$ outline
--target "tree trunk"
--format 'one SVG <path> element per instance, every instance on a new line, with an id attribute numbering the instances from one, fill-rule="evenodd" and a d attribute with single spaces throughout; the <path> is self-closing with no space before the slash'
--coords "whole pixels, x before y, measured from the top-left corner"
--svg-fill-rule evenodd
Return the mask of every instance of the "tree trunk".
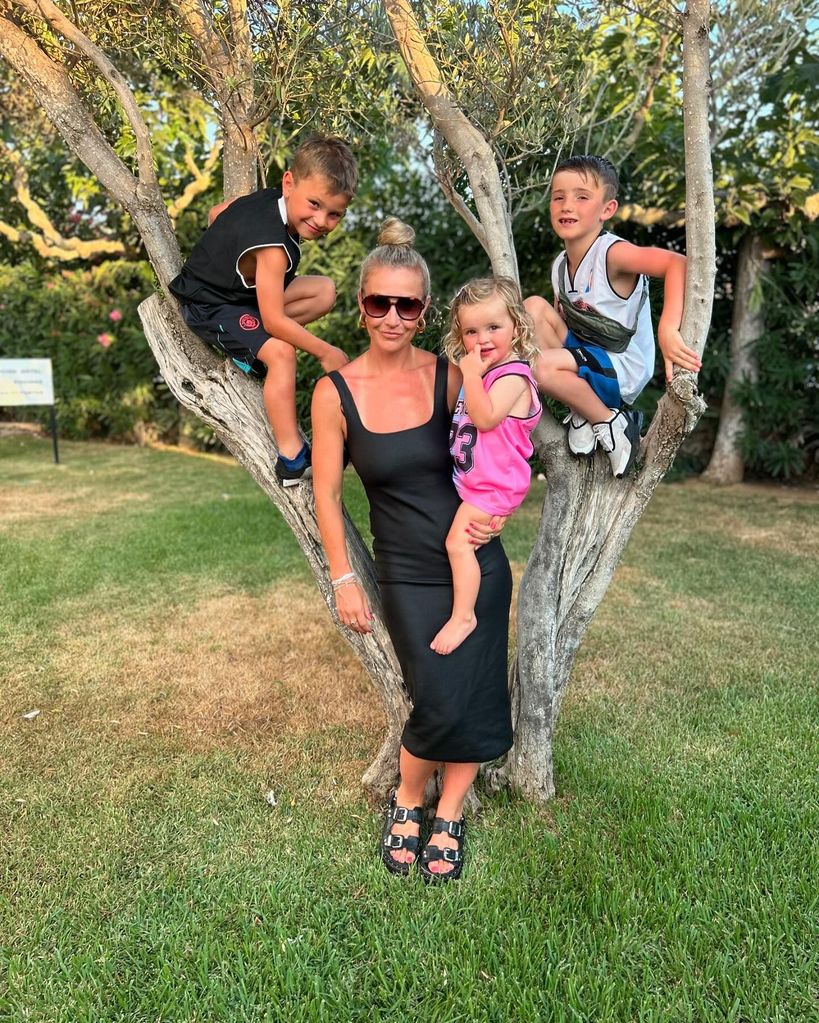
<path id="1" fill-rule="evenodd" d="M 408 0 L 384 0 L 385 8 L 403 60 L 436 128 L 462 161 L 467 173 L 478 216 L 474 216 L 463 201 L 451 194 L 447 196 L 483 246 L 490 258 L 494 273 L 518 279 L 518 268 L 511 227 L 511 219 L 494 155 L 483 136 L 472 124 L 454 101 L 432 56 L 425 44 L 423 34 Z"/>
<path id="2" fill-rule="evenodd" d="M 740 483 L 744 475 L 744 460 L 740 450 L 740 443 L 744 428 L 744 410 L 735 397 L 736 387 L 744 381 L 754 382 L 757 376 L 756 343 L 764 332 L 764 319 L 760 297 L 761 282 L 767 267 L 761 238 L 754 234 L 746 234 L 740 244 L 731 325 L 730 366 L 725 386 L 717 435 L 709 464 L 701 479 L 718 484 Z"/>

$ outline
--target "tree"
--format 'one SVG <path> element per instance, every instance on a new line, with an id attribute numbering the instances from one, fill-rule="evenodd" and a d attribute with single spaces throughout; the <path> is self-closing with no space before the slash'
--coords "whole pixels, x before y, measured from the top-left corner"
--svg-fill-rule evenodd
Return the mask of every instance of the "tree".
<path id="1" fill-rule="evenodd" d="M 762 295 L 772 258 L 786 258 L 802 246 L 805 221 L 816 216 L 819 195 L 816 190 L 816 148 L 819 143 L 819 115 L 816 72 L 817 60 L 804 45 L 812 17 L 819 15 L 819 3 L 790 2 L 763 6 L 755 15 L 779 44 L 759 61 L 751 75 L 743 74 L 743 93 L 729 93 L 724 105 L 738 123 L 732 134 L 722 129 L 715 135 L 717 167 L 728 196 L 721 211 L 724 221 L 735 228 L 738 242 L 738 261 L 730 339 L 730 366 L 723 393 L 719 427 L 709 464 L 702 477 L 712 483 L 727 484 L 742 481 L 745 469 L 744 442 L 748 426 L 741 392 L 754 384 L 758 376 L 757 349 L 766 328 Z"/>
<path id="2" fill-rule="evenodd" d="M 550 482 L 540 530 L 523 582 L 519 610 L 519 656 L 515 674 L 516 738 L 507 766 L 494 774 L 537 800 L 553 794 L 551 739 L 574 656 L 633 527 L 702 408 L 693 377 L 677 374 L 645 440 L 637 473 L 627 482 L 614 481 L 600 459 L 580 466 L 569 459 L 562 431 L 547 416 L 537 440 Z M 150 137 L 142 111 L 124 78 L 95 40 L 94 4 L 85 5 L 82 29 L 49 0 L 14 0 L 0 23 L 0 53 L 26 81 L 69 145 L 130 214 L 140 232 L 163 291 L 179 266 L 179 253 L 154 170 Z M 208 422 L 282 512 L 308 558 L 328 607 L 333 604 L 308 487 L 282 492 L 273 481 L 274 446 L 265 422 L 259 389 L 209 353 L 181 324 L 175 304 L 156 297 L 146 300 L 141 309 L 146 332 L 164 376 L 181 401 Z M 509 165 L 501 153 L 504 134 L 519 128 L 525 107 L 514 118 L 498 114 L 507 98 L 501 88 L 491 96 L 494 130 L 476 115 L 480 129 L 460 106 L 440 69 L 407 0 L 385 0 L 385 10 L 407 68 L 446 147 L 458 156 L 469 183 L 452 173 L 453 159 L 442 149 L 438 166 L 447 195 L 483 244 L 496 272 L 515 272 Z M 270 33 L 266 4 L 249 11 L 242 0 L 228 0 L 208 10 L 194 0 L 183 0 L 175 29 L 201 56 L 201 69 L 220 119 L 225 150 L 225 192 L 231 193 L 253 187 L 258 150 L 255 122 L 271 100 L 253 76 L 258 50 Z M 683 333 L 691 346 L 701 352 L 710 315 L 714 273 L 713 210 L 708 143 L 708 3 L 692 0 L 684 9 L 686 168 L 690 266 Z M 506 80 L 533 84 L 533 99 L 549 80 L 558 88 L 563 67 L 549 69 L 548 48 L 531 41 L 548 28 L 552 38 L 569 28 L 565 5 L 534 1 L 512 5 L 513 17 L 499 4 L 432 4 L 427 10 L 429 24 L 469 41 L 474 57 L 455 84 L 466 91 L 476 67 L 493 68 L 493 82 L 537 53 L 543 64 L 528 63 L 526 76 Z M 326 89 L 334 74 L 348 109 L 350 82 L 387 78 L 389 62 L 372 53 L 372 25 L 350 4 L 275 8 L 285 22 L 293 48 L 284 67 L 301 73 L 305 105 L 321 74 Z M 387 720 L 386 742 L 363 780 L 371 794 L 381 797 L 395 778 L 400 735 L 408 704 L 389 641 L 378 617 L 371 637 L 347 636 L 380 693 Z M 370 557 L 352 524 L 346 523 L 352 566 L 365 584 L 374 609 L 379 608 Z M 117 125 L 92 118 L 82 99 L 88 85 L 110 88 L 121 116 Z M 493 17 L 507 60 L 479 64 L 478 43 L 497 43 L 488 29 Z M 342 36 L 350 42 L 343 68 L 322 65 L 329 37 L 335 46 Z M 133 159 L 121 160 L 102 128 L 110 135 L 126 130 L 133 136 Z M 535 117 L 529 135 L 550 126 Z M 269 87 L 293 82 L 284 72 Z M 577 55 L 567 52 L 567 76 Z M 462 5 L 470 16 L 459 20 Z M 478 25 L 479 39 L 468 33 Z"/>

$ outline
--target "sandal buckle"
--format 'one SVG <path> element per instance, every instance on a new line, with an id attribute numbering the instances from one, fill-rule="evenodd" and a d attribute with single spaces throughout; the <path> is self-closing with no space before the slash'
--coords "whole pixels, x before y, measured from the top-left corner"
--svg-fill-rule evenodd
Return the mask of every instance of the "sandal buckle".
<path id="1" fill-rule="evenodd" d="M 388 849 L 401 849 L 404 844 L 404 836 L 388 834 L 384 839 L 383 842 L 384 847 Z"/>
<path id="2" fill-rule="evenodd" d="M 452 863 L 457 863 L 460 858 L 459 850 L 455 849 L 443 848 L 443 860 Z"/>
<path id="3" fill-rule="evenodd" d="M 460 838 L 463 833 L 463 826 L 459 822 L 449 821 L 446 831 L 451 837 Z"/>
<path id="4" fill-rule="evenodd" d="M 391 810 L 391 815 L 394 822 L 400 824 L 404 824 L 408 822 L 409 809 L 406 807 L 396 806 Z"/>

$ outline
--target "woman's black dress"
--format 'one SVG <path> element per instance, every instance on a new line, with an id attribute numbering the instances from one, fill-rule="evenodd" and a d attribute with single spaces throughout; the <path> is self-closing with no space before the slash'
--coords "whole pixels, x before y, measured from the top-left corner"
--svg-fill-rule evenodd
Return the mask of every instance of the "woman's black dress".
<path id="1" fill-rule="evenodd" d="M 476 607 L 477 628 L 452 654 L 441 656 L 428 646 L 452 612 L 452 580 L 444 542 L 460 500 L 453 485 L 449 440 L 451 417 L 447 404 L 447 362 L 439 358 L 436 368 L 433 417 L 418 428 L 376 434 L 363 427 L 350 390 L 339 372 L 328 375 L 338 390 L 347 425 L 347 445 L 352 463 L 364 485 L 369 501 L 373 548 L 385 619 L 413 705 L 401 740 L 406 750 L 422 759 L 449 762 L 485 762 L 503 754 L 511 747 L 512 733 L 507 678 L 508 623 L 512 584 L 508 560 L 497 538 L 478 551 L 482 582 Z"/>

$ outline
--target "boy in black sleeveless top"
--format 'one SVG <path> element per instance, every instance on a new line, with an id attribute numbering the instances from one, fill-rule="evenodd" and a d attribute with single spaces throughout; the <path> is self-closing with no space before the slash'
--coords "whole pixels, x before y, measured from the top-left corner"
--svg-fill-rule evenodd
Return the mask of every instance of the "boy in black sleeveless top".
<path id="1" fill-rule="evenodd" d="M 217 204 L 209 212 L 208 227 L 169 289 L 180 300 L 185 321 L 198 336 L 227 353 L 242 370 L 264 376 L 264 403 L 279 452 L 275 468 L 277 478 L 284 487 L 294 485 L 310 475 L 310 451 L 299 433 L 295 405 L 296 349 L 317 357 L 326 373 L 339 368 L 349 360 L 342 351 L 311 334 L 304 327 L 329 311 L 336 301 L 333 281 L 323 276 L 295 276 L 300 257 L 300 240 L 313 240 L 330 233 L 341 220 L 358 184 L 355 161 L 347 145 L 336 138 L 314 138 L 301 145 L 295 152 L 291 168 L 284 173 L 281 188 L 267 188 Z"/>

